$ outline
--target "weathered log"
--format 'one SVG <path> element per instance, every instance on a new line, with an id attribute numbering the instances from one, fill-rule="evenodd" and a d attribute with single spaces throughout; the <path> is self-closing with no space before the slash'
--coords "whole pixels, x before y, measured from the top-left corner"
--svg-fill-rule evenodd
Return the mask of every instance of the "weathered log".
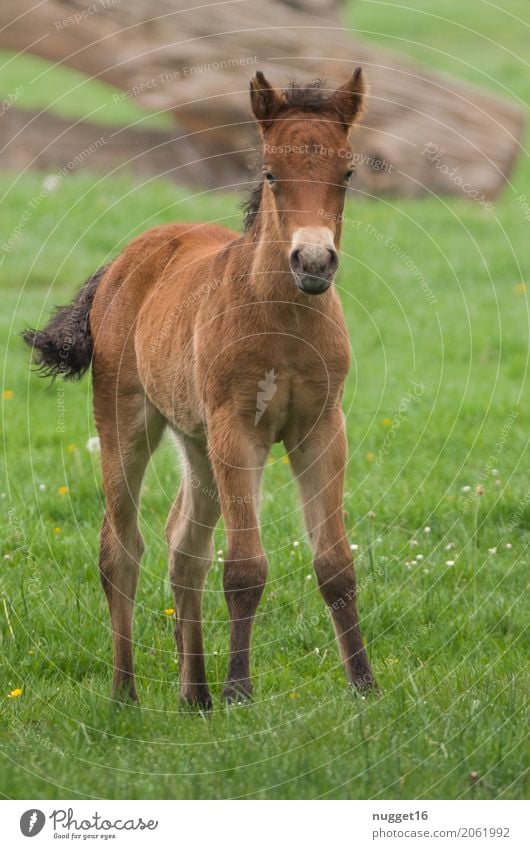
<path id="1" fill-rule="evenodd" d="M 184 134 L 154 129 L 131 128 L 86 121 L 73 121 L 46 111 L 26 110 L 11 106 L 0 120 L 0 169 L 19 172 L 30 168 L 46 172 L 50 175 L 64 176 L 87 168 L 103 174 L 128 172 L 142 178 L 159 175 L 164 176 L 183 184 L 198 187 L 217 187 L 237 184 L 241 179 L 241 170 L 235 161 L 225 157 L 199 158 L 193 142 Z"/>
<path id="2" fill-rule="evenodd" d="M 274 83 L 284 85 L 293 74 L 303 79 L 324 76 L 334 85 L 362 63 L 372 84 L 368 113 L 356 138 L 358 185 L 368 193 L 395 192 L 413 196 L 428 191 L 492 199 L 501 189 L 518 153 L 524 122 L 522 110 L 510 102 L 446 76 L 432 72 L 380 48 L 360 43 L 337 22 L 334 2 L 325 19 L 293 7 L 299 3 L 276 0 L 233 0 L 190 9 L 189 0 L 136 0 L 132 3 L 103 0 L 50 0 L 34 5 L 32 0 L 3 0 L 0 10 L 0 44 L 11 49 L 32 51 L 46 58 L 62 62 L 121 88 L 124 96 L 133 96 L 149 110 L 170 110 L 179 126 L 192 133 L 197 156 L 222 156 L 244 175 L 257 140 L 245 97 L 249 77 L 259 66 Z"/>

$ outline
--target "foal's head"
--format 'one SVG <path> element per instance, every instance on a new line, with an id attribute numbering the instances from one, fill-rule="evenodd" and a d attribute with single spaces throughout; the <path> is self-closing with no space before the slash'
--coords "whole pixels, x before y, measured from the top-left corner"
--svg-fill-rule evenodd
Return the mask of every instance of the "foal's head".
<path id="1" fill-rule="evenodd" d="M 263 138 L 263 177 L 247 209 L 247 228 L 255 227 L 273 241 L 271 249 L 284 251 L 285 260 L 299 289 L 306 294 L 320 294 L 329 289 L 338 266 L 338 248 L 346 189 L 353 172 L 353 153 L 348 138 L 351 127 L 362 115 L 366 87 L 361 68 L 357 68 L 352 77 L 330 95 L 326 95 L 318 83 L 304 87 L 294 84 L 285 91 L 274 90 L 261 72 L 257 73 L 250 83 L 251 105 Z"/>

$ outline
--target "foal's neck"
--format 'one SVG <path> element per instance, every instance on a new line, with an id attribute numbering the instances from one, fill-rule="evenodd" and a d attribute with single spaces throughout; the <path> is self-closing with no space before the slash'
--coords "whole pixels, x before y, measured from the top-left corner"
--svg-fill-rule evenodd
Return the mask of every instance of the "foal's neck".
<path id="1" fill-rule="evenodd" d="M 287 256 L 287 246 L 279 233 L 271 232 L 271 228 L 263 228 L 257 233 L 253 234 L 253 257 L 250 272 L 250 284 L 254 293 L 258 300 L 277 301 L 295 301 L 296 290 Z"/>
<path id="2" fill-rule="evenodd" d="M 300 302 L 309 303 L 312 308 L 311 313 L 326 312 L 332 297 L 331 291 L 316 298 L 301 293 L 295 285 L 289 261 L 290 240 L 282 230 L 282 224 L 274 203 L 267 202 L 268 194 L 262 193 L 260 205 L 248 234 L 248 238 L 251 249 L 251 258 L 249 270 L 249 283 L 256 300 L 269 302 L 290 312 L 292 305 Z"/>

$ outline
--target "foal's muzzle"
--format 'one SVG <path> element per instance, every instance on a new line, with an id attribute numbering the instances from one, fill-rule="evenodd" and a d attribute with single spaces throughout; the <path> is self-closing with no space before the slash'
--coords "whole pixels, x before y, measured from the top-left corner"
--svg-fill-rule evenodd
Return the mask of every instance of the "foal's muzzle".
<path id="1" fill-rule="evenodd" d="M 306 294 L 313 295 L 323 294 L 330 286 L 338 266 L 338 254 L 334 247 L 332 231 L 325 227 L 318 227 L 316 228 L 301 228 L 295 232 L 289 257 L 290 265 L 297 287 Z"/>

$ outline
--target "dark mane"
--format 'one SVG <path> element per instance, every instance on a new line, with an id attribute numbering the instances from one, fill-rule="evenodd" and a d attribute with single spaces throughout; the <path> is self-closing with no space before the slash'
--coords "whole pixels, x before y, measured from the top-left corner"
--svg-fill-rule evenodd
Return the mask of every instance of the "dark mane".
<path id="1" fill-rule="evenodd" d="M 292 109 L 297 109 L 308 112 L 325 111 L 327 105 L 330 99 L 330 95 L 326 92 L 326 82 L 323 78 L 318 78 L 307 84 L 301 84 L 295 80 L 291 80 L 288 87 L 282 91 L 282 95 L 283 107 L 281 111 Z"/>
<path id="2" fill-rule="evenodd" d="M 242 203 L 244 230 L 246 233 L 252 228 L 260 207 L 263 189 L 263 181 L 247 187 L 248 194 L 246 200 Z"/>
<path id="3" fill-rule="evenodd" d="M 289 82 L 289 86 L 281 92 L 282 106 L 280 113 L 293 109 L 312 113 L 325 111 L 330 98 L 326 90 L 326 81 L 320 77 L 307 84 L 301 84 L 294 79 Z M 253 226 L 260 207 L 263 189 L 263 181 L 248 187 L 248 194 L 246 200 L 242 203 L 244 231 L 248 232 Z"/>

